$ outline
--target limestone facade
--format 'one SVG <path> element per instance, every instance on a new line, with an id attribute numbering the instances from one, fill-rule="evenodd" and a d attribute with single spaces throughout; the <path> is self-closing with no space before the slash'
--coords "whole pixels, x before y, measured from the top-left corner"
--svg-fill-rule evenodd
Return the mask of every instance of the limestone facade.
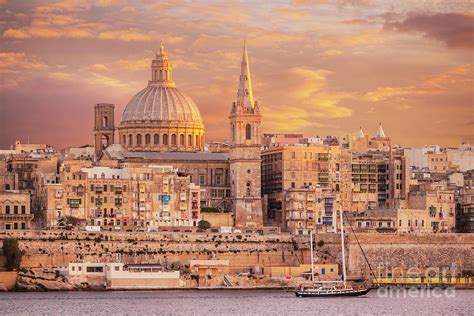
<path id="1" fill-rule="evenodd" d="M 30 229 L 32 218 L 33 220 L 33 214 L 31 214 L 30 203 L 30 194 L 26 191 L 4 191 L 0 193 L 0 230 L 10 231 L 11 230 L 25 230 Z"/>
<path id="2" fill-rule="evenodd" d="M 45 215 L 46 226 L 56 226 L 62 218 L 70 216 L 83 221 L 83 225 L 101 226 L 107 230 L 119 230 L 128 228 L 149 229 L 157 229 L 161 226 L 196 226 L 200 218 L 200 188 L 189 181 L 189 177 L 178 175 L 175 169 L 169 166 L 125 167 L 121 168 L 103 167 L 83 167 L 76 165 L 61 165 L 61 183 L 44 184 L 39 187 L 39 207 Z"/>

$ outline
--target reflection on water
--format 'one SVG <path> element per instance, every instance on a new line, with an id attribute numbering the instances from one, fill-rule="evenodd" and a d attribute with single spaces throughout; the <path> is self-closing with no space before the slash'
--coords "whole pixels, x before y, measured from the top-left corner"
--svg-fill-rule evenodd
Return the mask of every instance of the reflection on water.
<path id="1" fill-rule="evenodd" d="M 384 292 L 372 291 L 366 297 L 344 298 L 296 298 L 293 293 L 281 291 L 219 291 L 207 291 L 190 290 L 186 291 L 102 292 L 56 292 L 34 293 L 0 293 L 0 315 L 37 315 L 41 314 L 82 315 L 86 314 L 101 315 L 107 314 L 124 315 L 145 315 L 156 314 L 179 315 L 226 315 L 230 314 L 251 315 L 259 314 L 276 315 L 351 314 L 367 315 L 382 314 L 397 315 L 401 314 L 434 315 L 438 314 L 467 315 L 471 314 L 474 308 L 474 291 L 466 290 L 458 290 L 434 295 L 428 290 L 396 291 Z"/>

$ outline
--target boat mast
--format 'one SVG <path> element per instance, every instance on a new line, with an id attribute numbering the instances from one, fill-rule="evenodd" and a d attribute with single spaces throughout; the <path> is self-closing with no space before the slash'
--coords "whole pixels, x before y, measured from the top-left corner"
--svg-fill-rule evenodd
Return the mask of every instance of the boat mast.
<path id="1" fill-rule="evenodd" d="M 314 285 L 314 263 L 313 246 L 313 240 L 312 229 L 310 232 L 310 245 L 311 269 L 311 280 Z"/>
<path id="2" fill-rule="evenodd" d="M 343 278 L 344 286 L 346 286 L 346 271 L 345 256 L 345 252 L 344 233 L 343 214 L 342 208 L 340 211 L 341 233 L 341 237 L 342 255 L 342 260 Z"/>

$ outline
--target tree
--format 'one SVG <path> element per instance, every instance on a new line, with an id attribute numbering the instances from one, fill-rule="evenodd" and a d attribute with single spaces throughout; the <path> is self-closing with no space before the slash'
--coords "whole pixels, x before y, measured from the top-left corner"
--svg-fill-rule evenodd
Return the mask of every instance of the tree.
<path id="1" fill-rule="evenodd" d="M 206 230 L 210 228 L 211 226 L 210 222 L 209 222 L 205 220 L 201 220 L 200 222 L 199 220 L 198 227 L 201 229 Z"/>
<path id="2" fill-rule="evenodd" d="M 22 258 L 25 253 L 25 251 L 19 249 L 18 240 L 14 238 L 8 238 L 3 241 L 3 252 L 6 258 L 7 264 L 7 268 L 11 270 L 18 270 L 20 267 Z"/>

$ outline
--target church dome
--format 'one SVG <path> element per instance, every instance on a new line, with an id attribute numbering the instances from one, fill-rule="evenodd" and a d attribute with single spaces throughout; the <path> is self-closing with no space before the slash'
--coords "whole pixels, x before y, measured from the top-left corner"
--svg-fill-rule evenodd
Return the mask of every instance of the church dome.
<path id="1" fill-rule="evenodd" d="M 157 85 L 150 83 L 147 87 L 139 92 L 130 100 L 125 109 L 122 116 L 122 123 L 138 121 L 177 121 L 202 125 L 202 121 L 200 113 L 197 107 L 193 101 L 175 87 L 163 85 Z"/>
<path id="2" fill-rule="evenodd" d="M 191 151 L 204 150 L 204 125 L 199 110 L 194 102 L 186 95 L 177 89 L 172 77 L 172 65 L 161 43 L 160 51 L 152 61 L 151 68 L 151 78 L 148 82 L 148 86 L 133 96 L 123 111 L 121 123 L 118 128 L 120 140 L 123 147 L 129 150 L 142 151 Z"/>

